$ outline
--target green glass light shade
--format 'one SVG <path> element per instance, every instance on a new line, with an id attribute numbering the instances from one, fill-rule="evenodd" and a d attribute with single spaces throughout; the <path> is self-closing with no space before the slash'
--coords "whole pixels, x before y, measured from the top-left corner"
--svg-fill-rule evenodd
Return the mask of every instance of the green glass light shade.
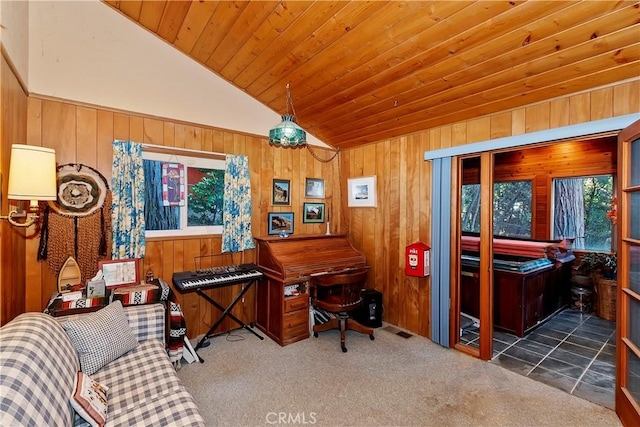
<path id="1" fill-rule="evenodd" d="M 278 146 L 293 146 L 291 147 L 302 146 L 306 144 L 306 133 L 295 121 L 295 116 L 287 114 L 282 116 L 282 122 L 277 125 L 269 131 L 269 140 L 271 144 Z"/>

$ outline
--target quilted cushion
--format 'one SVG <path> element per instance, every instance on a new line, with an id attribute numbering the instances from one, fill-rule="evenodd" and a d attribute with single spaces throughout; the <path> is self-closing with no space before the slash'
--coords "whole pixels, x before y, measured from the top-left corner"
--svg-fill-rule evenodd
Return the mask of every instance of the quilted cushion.
<path id="1" fill-rule="evenodd" d="M 97 382 L 92 379 L 81 371 L 77 373 L 73 394 L 71 398 L 71 403 L 76 412 L 93 427 L 102 427 L 106 424 L 107 408 L 107 395 L 108 387 Z"/>
<path id="2" fill-rule="evenodd" d="M 72 424 L 74 412 L 69 402 L 73 387 L 75 373 L 80 369 L 77 353 L 63 329 L 53 317 L 42 313 L 31 312 L 20 315 L 0 329 L 0 426 L 67 426 Z"/>
<path id="3" fill-rule="evenodd" d="M 99 311 L 75 318 L 63 321 L 62 325 L 75 347 L 79 357 L 82 371 L 88 375 L 92 375 L 107 364 L 135 348 L 139 342 L 130 327 L 120 301 L 115 301 Z"/>
<path id="4" fill-rule="evenodd" d="M 204 422 L 191 395 L 181 383 L 167 355 L 164 343 L 158 340 L 149 340 L 141 343 L 132 351 L 110 363 L 93 376 L 96 381 L 109 385 L 109 403 L 106 426 L 138 425 L 143 426 L 205 426 Z"/>

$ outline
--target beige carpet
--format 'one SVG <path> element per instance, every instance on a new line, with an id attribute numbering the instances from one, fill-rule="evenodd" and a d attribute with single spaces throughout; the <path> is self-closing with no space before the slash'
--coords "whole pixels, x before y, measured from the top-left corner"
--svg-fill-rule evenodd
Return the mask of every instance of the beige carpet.
<path id="1" fill-rule="evenodd" d="M 346 344 L 349 352 L 341 353 L 338 331 L 331 331 L 282 348 L 267 337 L 263 342 L 245 330 L 211 338 L 211 346 L 198 350 L 205 362 L 183 365 L 178 374 L 195 398 L 208 425 L 241 426 L 298 425 L 335 426 L 621 426 L 613 411 L 456 351 L 441 347 L 418 335 L 405 338 L 379 327 L 372 342 L 367 336 L 348 331 Z"/>

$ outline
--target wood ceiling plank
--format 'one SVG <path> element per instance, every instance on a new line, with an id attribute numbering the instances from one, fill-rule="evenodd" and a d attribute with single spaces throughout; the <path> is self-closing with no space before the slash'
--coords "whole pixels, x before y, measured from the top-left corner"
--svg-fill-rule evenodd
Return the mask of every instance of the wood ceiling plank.
<path id="1" fill-rule="evenodd" d="M 335 41 L 327 43 L 313 55 L 306 55 L 307 61 L 290 75 L 288 79 L 281 78 L 279 84 L 284 85 L 289 82 L 298 89 L 298 98 L 303 99 L 310 93 L 316 90 L 326 90 L 325 85 L 338 79 L 359 61 L 365 63 L 377 55 L 378 44 L 382 45 L 380 49 L 393 43 L 392 37 L 389 30 L 396 23 L 401 23 L 420 15 L 427 16 L 427 11 L 433 8 L 434 4 L 423 2 L 391 2 L 368 17 L 365 25 L 349 25 L 347 31 L 342 31 Z M 260 96 L 269 104 L 282 95 L 276 86 L 271 90 L 266 91 Z M 435 4 L 454 8 L 464 6 L 465 2 L 439 2 Z M 325 36 L 319 28 L 314 35 L 317 40 L 330 40 L 330 35 Z M 420 24 L 434 23 L 430 15 L 428 19 L 423 19 Z M 332 32 L 334 28 L 324 28 Z M 314 76 L 310 80 L 307 76 Z"/>
<path id="2" fill-rule="evenodd" d="M 189 54 L 210 20 L 219 2 L 210 2 L 193 1 L 177 34 L 174 46 L 183 52 Z"/>
<path id="3" fill-rule="evenodd" d="M 124 1 L 120 2 L 119 7 L 122 13 L 128 16 L 135 21 L 139 21 L 140 14 L 142 5 L 142 1 L 138 0 L 133 0 L 129 1 Z"/>
<path id="4" fill-rule="evenodd" d="M 305 6 L 305 2 L 287 3 L 287 9 L 280 15 L 267 18 L 272 22 L 273 29 L 278 32 L 278 36 L 269 47 L 256 56 L 255 60 L 232 80 L 237 87 L 246 88 L 253 83 L 275 63 L 291 54 L 293 50 L 307 38 L 312 36 L 317 27 L 347 5 L 345 1 L 321 2 L 313 2 L 306 13 L 293 19 L 294 13 L 298 13 L 296 8 Z"/>
<path id="5" fill-rule="evenodd" d="M 500 73 L 484 80 L 487 84 L 480 86 L 473 87 L 469 85 L 481 84 L 482 80 L 475 81 L 468 85 L 462 85 L 420 100 L 411 106 L 411 111 L 415 113 L 430 111 L 430 114 L 439 114 L 443 112 L 437 112 L 429 109 L 434 106 L 465 99 L 465 96 L 475 96 L 474 105 L 479 106 L 484 102 L 489 102 L 487 93 L 494 87 L 499 87 L 507 83 L 515 81 L 522 81 L 532 75 L 542 74 L 543 72 L 531 72 L 531 67 L 528 72 L 526 67 L 547 66 L 546 74 L 553 73 L 557 70 L 570 67 L 574 62 L 578 67 L 577 62 L 568 60 L 566 64 L 558 63 L 556 67 L 548 65 L 554 62 L 539 61 L 536 63 L 526 64 L 521 67 L 522 71 L 517 74 L 512 74 L 509 70 L 502 74 L 503 78 L 499 80 L 492 80 L 498 77 Z M 360 112 L 356 115 L 348 115 L 351 124 L 359 127 L 366 126 L 367 118 L 374 117 L 380 121 L 392 120 L 401 121 L 406 121 L 407 110 L 402 108 L 396 108 L 393 112 L 377 114 Z M 339 132 L 341 124 L 337 119 L 334 123 L 326 122 L 326 127 Z M 593 52 L 589 46 L 584 46 L 582 57 L 589 58 L 589 53 Z M 607 54 L 614 58 L 617 48 L 609 49 Z M 512 86 L 518 95 L 522 89 Z M 556 78 L 553 74 L 549 81 L 555 82 Z M 632 28 L 624 31 L 628 35 L 632 32 Z M 620 62 L 628 61 L 630 58 L 619 59 Z M 596 67 L 602 67 L 602 64 L 597 64 Z M 559 54 L 558 59 L 564 59 Z M 356 121 L 356 116 L 362 119 Z M 319 129 L 316 133 L 323 133 Z M 498 96 L 508 95 L 503 93 Z"/>
<path id="6" fill-rule="evenodd" d="M 351 31 L 385 6 L 389 2 L 349 2 L 345 7 L 341 9 L 333 16 L 319 26 L 312 36 L 305 40 L 293 49 L 290 54 L 275 63 L 253 83 L 247 87 L 247 92 L 264 103 L 269 99 L 274 101 L 270 106 L 278 111 L 284 111 L 285 101 L 283 96 L 286 83 L 292 80 L 292 76 L 320 52 L 330 46 L 347 33 Z"/>
<path id="7" fill-rule="evenodd" d="M 517 33 L 505 34 L 498 39 L 492 40 L 492 44 L 498 45 L 497 49 L 489 49 L 484 56 L 476 52 L 465 51 L 460 54 L 463 64 L 473 65 L 491 59 L 498 53 L 502 53 L 521 48 L 531 46 L 550 37 L 556 37 L 556 43 L 553 47 L 555 51 L 585 41 L 584 31 L 596 31 L 600 27 L 606 27 L 608 33 L 632 24 L 631 15 L 637 17 L 637 9 L 629 7 L 622 8 L 621 4 L 612 2 L 587 2 L 571 4 L 568 8 L 556 11 L 550 11 L 529 24 L 518 26 Z M 521 36 L 513 36 L 518 33 Z"/>
<path id="8" fill-rule="evenodd" d="M 220 42 L 247 5 L 249 1 L 228 1 L 221 2 L 215 10 L 211 18 L 204 29 L 201 33 L 191 52 L 191 57 L 195 59 L 200 63 L 205 64 Z"/>
<path id="9" fill-rule="evenodd" d="M 151 31 L 155 32 L 157 31 L 165 9 L 166 1 L 143 1 L 139 19 L 138 20 L 142 25 Z"/>
<path id="10" fill-rule="evenodd" d="M 305 84 L 304 89 L 300 95 L 306 105 L 311 106 L 320 101 L 391 69 L 400 63 L 407 64 L 406 59 L 417 55 L 433 47 L 440 40 L 451 35 L 444 28 L 450 22 L 456 33 L 474 25 L 479 24 L 513 6 L 506 2 L 473 3 L 465 2 L 438 2 L 434 3 L 416 2 L 409 5 L 402 17 L 398 17 L 385 27 L 379 29 L 375 36 L 367 35 L 368 39 L 357 33 L 358 29 L 340 40 L 340 44 L 324 51 L 313 59 L 314 65 L 305 68 L 300 80 L 309 81 L 313 84 Z M 412 67 L 423 68 L 429 63 L 419 59 L 411 64 Z M 371 48 L 362 49 L 362 40 L 367 40 L 366 46 Z M 407 72 L 411 72 L 411 67 L 405 67 Z M 462 13 L 464 18 L 455 18 Z M 351 96 L 347 102 L 356 98 Z"/>
<path id="11" fill-rule="evenodd" d="M 499 56 L 499 50 L 490 53 L 496 57 L 493 62 L 482 64 L 479 70 L 457 63 L 455 57 L 449 60 L 450 69 L 456 68 L 467 74 L 470 81 L 498 70 L 507 68 L 518 62 L 524 62 L 533 60 L 538 56 L 556 51 L 558 43 L 556 39 L 551 39 L 547 41 L 548 52 L 538 52 L 532 57 L 524 57 L 520 59 L 506 55 Z M 431 73 L 440 80 L 436 80 L 429 91 L 427 86 L 417 88 L 415 79 L 407 79 L 396 84 L 405 84 L 404 89 L 396 87 L 400 106 L 409 101 L 404 96 L 412 96 L 416 99 L 420 99 L 437 92 L 446 90 L 450 86 L 461 84 L 460 76 L 443 76 L 444 72 L 438 72 L 435 64 L 433 70 L 425 71 L 425 75 Z M 637 18 L 637 9 L 630 7 L 625 11 L 620 11 L 610 16 L 605 15 L 600 22 L 592 22 L 584 25 L 585 28 L 567 31 L 566 35 L 574 34 L 573 38 L 580 40 L 588 39 L 589 35 L 598 28 L 614 28 L 632 26 Z M 349 117 L 351 113 L 337 108 L 327 108 L 329 116 L 321 114 L 317 115 L 310 113 L 316 121 L 328 126 L 335 126 L 331 121 L 344 122 L 344 117 Z M 545 21 L 563 27 L 575 25 L 576 19 L 570 21 L 566 12 L 562 11 L 555 15 L 551 15 Z M 603 6 L 600 2 L 588 2 L 572 15 L 592 18 L 597 15 L 595 10 L 590 10 L 590 14 L 584 14 L 584 7 Z M 551 30 L 541 31 L 542 26 L 538 25 L 533 28 L 538 39 L 544 34 L 548 34 Z M 382 93 L 382 87 L 373 99 L 388 99 L 393 93 Z M 393 104 L 387 100 L 386 105 L 380 101 L 378 106 L 382 110 L 389 110 Z M 362 116 L 372 117 L 377 110 L 362 111 Z M 491 38 L 491 45 L 501 48 L 499 39 Z M 303 109 L 299 114 L 300 118 L 305 118 L 307 113 Z M 362 106 L 362 102 L 348 104 L 353 107 Z M 534 49 L 534 42 L 522 49 Z M 428 76 L 419 75 L 420 81 L 426 81 Z M 556 15 L 561 15 L 565 22 L 561 26 L 560 17 Z M 476 55 L 476 52 L 469 51 L 465 54 Z M 599 37 L 599 43 L 606 43 L 603 39 Z M 563 38 L 563 46 L 568 39 Z M 532 30 L 532 28 L 522 27 L 526 30 Z M 521 41 L 524 37 L 517 37 Z M 584 55 L 591 55 L 588 51 Z M 590 24 L 594 28 L 588 28 Z M 396 114 L 402 114 L 399 110 Z M 580 34 L 577 38 L 575 34 Z M 403 89 L 407 93 L 402 93 Z M 617 25 L 613 24 L 618 21 Z M 629 36 L 633 37 L 630 32 Z"/>
<path id="12" fill-rule="evenodd" d="M 353 139 L 360 131 L 369 134 L 381 132 L 386 133 L 414 128 L 416 122 L 427 122 L 434 118 L 446 117 L 447 119 L 458 118 L 466 112 L 470 111 L 477 116 L 495 112 L 509 104 L 523 105 L 547 99 L 628 78 L 637 77 L 637 70 L 640 63 L 637 47 L 630 50 L 630 56 L 620 63 L 625 64 L 616 68 L 620 75 L 607 74 L 604 76 L 614 80 L 604 81 L 598 70 L 611 68 L 603 66 L 601 62 L 618 63 L 609 53 L 583 61 L 579 64 L 573 64 L 553 70 L 534 77 L 517 80 L 483 92 L 479 94 L 471 91 L 469 96 L 457 98 L 452 101 L 432 104 L 432 106 L 410 114 L 393 117 L 376 117 L 376 122 L 364 120 L 353 123 L 352 130 L 339 133 L 339 130 L 317 131 L 316 134 L 321 134 L 330 141 L 338 136 L 343 140 Z M 563 80 L 572 84 L 557 83 L 556 73 L 563 75 Z M 596 85 L 594 78 L 600 79 Z M 589 78 L 585 76 L 598 76 Z"/>
<path id="13" fill-rule="evenodd" d="M 224 67 L 234 56 L 239 50 L 240 52 L 249 40 L 255 40 L 255 32 L 260 26 L 274 11 L 280 3 L 276 1 L 261 1 L 257 2 L 251 2 L 242 12 L 235 21 L 211 55 L 205 63 L 208 67 L 217 72 L 228 80 L 233 79 L 223 73 Z M 245 59 L 238 58 L 239 62 Z"/>
<path id="14" fill-rule="evenodd" d="M 434 37 L 422 37 L 423 33 L 448 22 L 460 12 L 469 9 L 487 9 L 481 3 L 459 2 L 411 2 L 403 9 L 398 8 L 398 16 L 390 20 L 385 19 L 388 12 L 380 12 L 387 25 L 381 22 L 372 26 L 378 30 L 373 34 L 363 31 L 361 26 L 346 35 L 337 43 L 322 52 L 312 60 L 318 68 L 306 67 L 300 79 L 305 80 L 307 75 L 313 75 L 313 85 L 305 85 L 305 91 L 300 96 L 306 99 L 309 94 L 315 94 L 316 99 L 320 99 L 318 92 L 331 93 L 344 89 L 349 82 L 342 86 L 342 82 L 356 70 L 367 70 L 367 77 L 374 75 L 379 71 L 388 69 L 403 61 L 408 52 L 412 56 L 427 49 L 443 37 L 444 32 Z M 491 13 L 476 19 L 478 23 L 492 16 Z M 452 25 L 457 28 L 461 26 L 456 21 Z M 470 15 L 478 16 L 478 12 L 469 12 Z M 371 31 L 368 25 L 365 30 Z M 493 5 L 499 3 L 487 3 Z"/>
<path id="15" fill-rule="evenodd" d="M 384 122 L 374 129 L 367 129 L 363 135 L 341 135 L 337 138 L 333 135 L 322 135 L 325 141 L 339 141 L 335 145 L 343 149 L 385 139 L 399 132 L 405 134 L 457 122 L 481 115 L 489 114 L 549 99 L 553 96 L 561 96 L 631 78 L 637 78 L 637 72 L 640 62 L 631 62 L 612 68 L 604 68 L 592 74 L 580 72 L 570 80 L 560 81 L 554 85 L 528 91 L 523 94 L 503 98 L 493 102 L 483 104 L 478 107 L 470 106 L 466 103 L 457 103 L 457 108 L 451 113 L 442 115 L 426 111 L 409 119 L 411 124 L 401 124 Z"/>
<path id="16" fill-rule="evenodd" d="M 606 25 L 615 31 L 619 26 L 623 29 L 615 33 L 601 36 L 596 41 L 589 38 L 594 28 L 600 27 L 599 21 L 592 21 L 582 26 L 574 27 L 561 34 L 551 34 L 549 38 L 520 48 L 520 55 L 516 55 L 515 51 L 501 54 L 492 51 L 493 59 L 474 66 L 461 67 L 453 58 L 446 64 L 440 64 L 431 71 L 437 78 L 428 83 L 426 74 L 417 76 L 423 84 L 417 88 L 412 80 L 401 80 L 391 86 L 398 92 L 395 97 L 399 106 L 409 106 L 413 102 L 426 99 L 432 95 L 445 92 L 453 94 L 457 90 L 471 91 L 467 83 L 477 82 L 486 77 L 495 77 L 505 72 L 518 72 L 518 64 L 526 66 L 536 63 L 546 64 L 551 69 L 562 64 L 553 61 L 552 58 L 561 58 L 566 64 L 569 59 L 580 60 L 595 54 L 626 46 L 638 40 L 638 31 L 629 24 L 638 18 L 634 14 L 617 15 L 603 18 L 611 21 Z M 370 103 L 357 111 L 343 112 L 332 111 L 329 115 L 318 114 L 318 119 L 328 126 L 334 126 L 346 114 L 355 119 L 367 117 L 390 108 L 379 101 L 377 104 Z M 582 41 L 582 45 L 558 52 L 556 48 L 560 36 L 566 45 L 569 39 L 573 44 Z M 376 99 L 386 99 L 394 95 L 392 91 L 383 92 L 379 90 Z M 531 68 L 521 68 L 523 75 L 535 73 Z M 414 111 L 424 109 L 423 105 L 414 104 Z M 515 79 L 515 75 L 507 75 L 504 80 Z M 453 69 L 461 70 L 451 74 L 446 74 Z M 497 83 L 493 82 L 484 87 L 493 87 Z M 545 58 L 539 62 L 537 58 Z M 482 87 L 474 90 L 482 91 Z M 394 114 L 402 114 L 399 110 Z M 612 22 L 620 23 L 614 26 Z"/>
<path id="17" fill-rule="evenodd" d="M 285 111 L 285 86 L 289 83 L 301 125 L 325 142 L 343 147 L 384 139 L 505 109 L 511 109 L 542 99 L 638 76 L 636 52 L 640 47 L 638 3 L 634 1 L 556 1 L 552 2 L 494 1 L 445 2 L 357 1 L 201 1 L 101 0 L 147 28 L 274 110 Z"/>
<path id="18" fill-rule="evenodd" d="M 434 46 L 416 51 L 404 51 L 402 45 L 398 47 L 405 60 L 395 67 L 386 67 L 384 62 L 378 65 L 368 64 L 366 68 L 355 69 L 353 73 L 355 80 L 349 75 L 346 79 L 347 90 L 338 90 L 334 88 L 333 94 L 327 94 L 323 91 L 324 100 L 314 98 L 308 99 L 309 110 L 300 109 L 301 118 L 306 114 L 314 115 L 321 110 L 333 110 L 326 105 L 331 102 L 335 104 L 352 102 L 353 108 L 363 108 L 370 104 L 385 100 L 387 109 L 396 99 L 401 105 L 410 101 L 401 98 L 404 92 L 418 89 L 432 81 L 439 81 L 452 72 L 473 65 L 461 63 L 457 59 L 462 53 L 472 51 L 474 57 L 493 46 L 496 39 L 507 34 L 512 33 L 524 23 L 536 20 L 541 13 L 543 5 L 534 3 L 527 3 L 516 8 L 505 8 L 506 3 L 489 2 L 495 9 L 484 11 L 477 9 L 485 4 L 477 3 L 450 18 L 452 23 L 443 28 L 437 26 L 419 35 L 426 40 L 442 40 L 441 34 L 447 34 L 447 38 Z M 491 51 L 492 56 L 505 52 L 500 45 L 500 50 L 495 49 Z M 459 29 L 461 33 L 452 33 L 447 30 L 449 26 Z M 517 37 L 520 42 L 526 36 L 523 31 L 519 31 L 522 35 Z M 560 8 L 564 4 L 554 3 L 551 7 Z M 369 68 L 376 72 L 371 75 L 367 75 Z M 482 19 L 474 19 L 473 15 Z M 518 22 L 513 18 L 518 16 Z M 503 8 L 497 9 L 500 4 Z"/>
<path id="19" fill-rule="evenodd" d="M 187 13 L 191 5 L 191 1 L 180 1 L 176 0 L 174 1 L 168 1 L 165 6 L 164 11 L 157 30 L 158 36 L 173 44 L 178 33 L 183 23 Z"/>
<path id="20" fill-rule="evenodd" d="M 394 118 L 403 117 L 408 113 L 423 112 L 431 106 L 442 106 L 450 102 L 463 100 L 477 93 L 473 101 L 475 105 L 485 102 L 494 101 L 488 95 L 500 87 L 510 87 L 518 94 L 523 90 L 511 84 L 515 82 L 522 82 L 536 76 L 545 76 L 550 84 L 555 83 L 561 70 L 565 70 L 566 74 L 562 74 L 563 78 L 572 76 L 572 66 L 578 67 L 591 61 L 591 67 L 605 66 L 604 62 L 610 62 L 614 67 L 616 63 L 636 61 L 638 56 L 637 47 L 639 45 L 636 28 L 630 27 L 600 38 L 598 43 L 588 42 L 570 49 L 533 61 L 528 62 L 515 67 L 505 69 L 490 75 L 476 78 L 464 84 L 457 84 L 447 90 L 440 91 L 434 90 L 430 91 L 431 96 L 425 96 L 414 102 L 386 112 L 381 111 L 377 114 L 364 110 L 348 116 L 353 119 L 351 123 L 355 126 L 363 126 L 373 116 L 378 120 L 382 121 Z M 338 119 L 333 122 L 325 121 L 326 126 L 331 128 L 338 132 L 344 132 Z M 593 58 L 600 58 L 602 63 L 595 63 Z M 498 97 L 507 96 L 510 94 L 502 93 Z M 526 88 L 531 89 L 533 87 L 525 84 Z"/>
<path id="21" fill-rule="evenodd" d="M 256 59 L 264 52 L 268 49 L 273 53 L 272 45 L 287 29 L 294 25 L 297 20 L 313 3 L 309 1 L 295 1 L 286 3 L 282 2 L 277 3 L 276 7 L 260 24 L 246 41 L 233 55 L 219 73 L 235 83 L 236 78 L 243 70 L 256 68 Z M 264 61 L 262 65 L 268 65 Z"/>
<path id="22" fill-rule="evenodd" d="M 426 117 L 419 126 L 413 126 L 412 130 L 405 126 L 401 132 L 408 131 L 416 131 L 423 127 L 437 126 L 442 124 L 496 111 L 544 99 L 545 96 L 549 98 L 584 89 L 621 80 L 627 78 L 637 77 L 637 61 L 632 65 L 626 64 L 618 68 L 619 75 L 607 71 L 595 72 L 590 76 L 582 79 L 580 75 L 584 70 L 573 73 L 565 71 L 568 67 L 551 71 L 557 76 L 563 76 L 561 81 L 567 78 L 573 78 L 572 84 L 563 85 L 561 82 L 550 88 L 543 88 L 537 91 L 538 94 L 547 92 L 543 95 L 536 95 L 529 98 L 530 93 L 526 92 L 511 96 L 508 102 L 500 101 L 501 106 L 485 105 L 468 110 L 466 114 L 452 113 L 446 118 L 437 117 L 441 112 L 429 111 L 422 111 L 421 116 Z M 622 58 L 617 60 L 612 57 L 610 63 L 615 67 L 617 63 L 623 63 L 631 58 Z M 376 135 L 370 135 L 371 140 L 383 135 L 387 139 L 390 132 L 386 130 Z M 468 107 L 467 103 L 458 102 L 453 108 L 458 111 L 463 107 Z M 346 146 L 364 141 L 355 139 L 345 142 Z M 386 121 L 376 116 L 383 121 L 384 125 L 398 125 L 390 120 Z M 636 43 L 629 49 L 638 51 L 637 34 L 635 37 Z M 325 136 L 324 140 L 332 141 L 331 136 L 323 134 L 319 131 L 315 133 Z M 341 132 L 339 142 L 349 137 Z M 598 68 L 606 69 L 607 64 L 601 64 Z M 637 31 L 637 27 L 629 28 L 628 31 Z M 406 122 L 402 119 L 395 122 Z M 367 133 L 366 128 L 362 133 Z M 358 127 L 357 123 L 352 126 Z"/>

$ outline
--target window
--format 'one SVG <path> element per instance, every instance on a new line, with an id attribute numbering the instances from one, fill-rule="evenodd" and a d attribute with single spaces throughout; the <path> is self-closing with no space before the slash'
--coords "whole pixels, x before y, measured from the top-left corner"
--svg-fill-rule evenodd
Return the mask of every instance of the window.
<path id="1" fill-rule="evenodd" d="M 222 230 L 222 216 L 225 160 L 182 156 L 143 151 L 145 182 L 145 215 L 146 237 L 186 236 L 204 234 L 220 234 Z"/>
<path id="2" fill-rule="evenodd" d="M 613 197 L 613 175 L 601 175 L 597 176 L 562 178 L 553 179 L 553 214 L 552 223 L 554 239 L 575 238 L 573 245 L 574 249 L 601 251 L 612 251 L 612 222 L 607 216 Z"/>
<path id="3" fill-rule="evenodd" d="M 531 238 L 532 187 L 531 181 L 527 180 L 520 181 L 498 182 L 494 183 L 493 220 L 494 236 L 500 236 L 522 238 Z M 462 186 L 462 231 L 480 233 L 480 184 L 468 184 Z"/>

